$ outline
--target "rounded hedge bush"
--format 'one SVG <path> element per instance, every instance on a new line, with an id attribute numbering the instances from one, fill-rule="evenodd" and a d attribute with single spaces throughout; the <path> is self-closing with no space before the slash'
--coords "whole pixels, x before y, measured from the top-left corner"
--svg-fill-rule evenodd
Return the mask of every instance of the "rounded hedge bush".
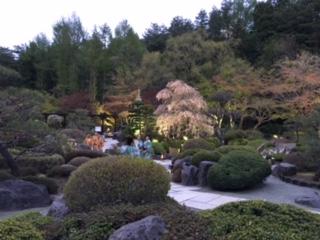
<path id="1" fill-rule="evenodd" d="M 74 166 L 69 164 L 62 164 L 64 165 L 54 167 L 50 170 L 49 170 L 47 175 L 50 177 L 69 177 L 73 171 L 77 169 L 78 168 Z"/>
<path id="2" fill-rule="evenodd" d="M 93 206 L 101 204 L 106 205 L 111 205 L 119 203 L 129 203 L 138 204 L 159 201 L 165 199 L 170 187 L 170 177 L 168 172 L 161 166 L 149 160 L 127 157 L 129 156 L 111 156 L 93 160 L 79 167 L 71 176 L 64 189 L 65 197 L 67 203 L 70 208 L 77 211 L 88 210 Z"/>
<path id="3" fill-rule="evenodd" d="M 218 162 L 221 156 L 221 154 L 215 151 L 212 151 L 202 150 L 193 155 L 191 163 L 193 165 L 198 167 L 202 161 L 205 161 Z"/>
<path id="4" fill-rule="evenodd" d="M 155 143 L 152 143 L 153 150 L 155 155 L 159 155 L 166 154 L 167 152 L 164 145 L 163 144 L 158 142 L 153 142 Z"/>
<path id="5" fill-rule="evenodd" d="M 225 190 L 240 190 L 252 187 L 262 182 L 267 176 L 271 174 L 271 169 L 269 165 L 266 160 L 261 157 L 258 153 L 256 153 L 245 151 L 233 151 L 223 156 L 222 156 L 218 163 L 213 167 L 210 168 L 208 174 L 208 183 L 210 187 L 214 189 Z"/>
<path id="6" fill-rule="evenodd" d="M 17 164 L 21 167 L 30 167 L 35 168 L 38 172 L 45 173 L 50 169 L 54 167 L 59 165 L 64 164 L 65 160 L 64 160 L 63 156 L 62 156 L 58 154 L 48 155 L 44 155 L 40 154 L 42 155 L 28 155 L 20 157 L 17 160 Z"/>
<path id="7" fill-rule="evenodd" d="M 0 181 L 3 181 L 13 179 L 15 178 L 11 173 L 5 170 L 0 170 Z"/>
<path id="8" fill-rule="evenodd" d="M 244 131 L 240 129 L 231 129 L 229 130 L 225 133 L 224 138 L 225 142 L 228 143 L 229 141 L 233 141 L 234 140 L 246 138 L 246 134 L 245 131 Z"/>
<path id="9" fill-rule="evenodd" d="M 31 182 L 35 184 L 37 184 L 44 185 L 47 189 L 49 194 L 56 194 L 58 191 L 59 186 L 58 185 L 54 179 L 45 177 L 29 176 L 25 177 L 24 176 L 23 180 Z"/>
<path id="10" fill-rule="evenodd" d="M 185 151 L 191 149 L 197 149 L 214 150 L 216 148 L 215 144 L 209 142 L 204 139 L 200 138 L 196 138 L 198 139 L 191 139 L 186 141 L 183 145 L 183 151 Z"/>
<path id="11" fill-rule="evenodd" d="M 311 213 L 289 205 L 282 205 L 261 201 L 246 201 L 244 202 L 230 203 L 218 208 L 214 210 L 206 211 L 200 214 L 209 222 L 208 227 L 211 233 L 212 239 L 223 240 L 223 239 L 234 240 L 306 240 L 318 240 L 320 235 L 320 215 Z"/>
<path id="12" fill-rule="evenodd" d="M 76 157 L 72 159 L 69 163 L 69 164 L 74 166 L 77 167 L 78 167 L 87 162 L 91 160 L 91 158 L 80 156 L 81 157 Z"/>
<path id="13" fill-rule="evenodd" d="M 216 149 L 216 151 L 223 155 L 230 153 L 230 152 L 238 150 L 243 151 L 248 151 L 253 153 L 257 153 L 257 152 L 254 148 L 249 146 L 235 145 L 223 145 Z"/>
<path id="14" fill-rule="evenodd" d="M 178 154 L 175 158 L 176 159 L 182 159 L 186 157 L 190 157 L 189 156 L 191 157 L 198 152 L 202 150 L 200 149 L 188 149 L 190 150 L 186 150 Z"/>

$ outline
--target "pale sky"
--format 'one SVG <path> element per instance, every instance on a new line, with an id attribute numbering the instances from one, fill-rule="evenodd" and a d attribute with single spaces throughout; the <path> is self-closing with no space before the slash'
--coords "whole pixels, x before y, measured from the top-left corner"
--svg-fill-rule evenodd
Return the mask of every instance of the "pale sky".
<path id="1" fill-rule="evenodd" d="M 42 32 L 46 34 L 51 40 L 52 34 L 52 26 L 62 17 L 70 17 L 74 11 L 78 17 L 79 16 L 84 27 L 90 33 L 94 25 L 101 25 L 106 22 L 114 31 L 115 26 L 122 20 L 127 19 L 129 23 L 141 37 L 146 28 L 148 28 L 152 22 L 168 26 L 172 18 L 176 16 L 181 16 L 193 20 L 200 10 L 204 9 L 209 13 L 213 6 L 220 7 L 221 0 L 110 0 L 29 0 L 1 0 L 0 27 L 0 46 L 5 47 L 11 47 L 32 41 L 35 36 Z"/>

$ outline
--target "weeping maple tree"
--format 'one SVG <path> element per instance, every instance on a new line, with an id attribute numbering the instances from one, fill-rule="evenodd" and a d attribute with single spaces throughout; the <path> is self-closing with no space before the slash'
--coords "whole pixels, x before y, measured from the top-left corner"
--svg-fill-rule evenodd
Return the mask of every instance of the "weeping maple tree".
<path id="1" fill-rule="evenodd" d="M 168 137 L 180 138 L 184 136 L 197 137 L 204 135 L 209 135 L 213 134 L 213 129 L 210 118 L 208 117 L 207 112 L 208 108 L 206 103 L 198 91 L 180 80 L 176 80 L 168 83 L 164 89 L 157 93 L 156 97 L 160 104 L 155 112 L 157 119 L 156 124 L 160 133 Z"/>

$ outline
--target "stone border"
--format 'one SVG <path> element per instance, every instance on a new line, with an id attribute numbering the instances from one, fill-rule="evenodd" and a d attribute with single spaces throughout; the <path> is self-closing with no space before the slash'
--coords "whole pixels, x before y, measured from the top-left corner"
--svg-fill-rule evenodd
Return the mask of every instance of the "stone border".
<path id="1" fill-rule="evenodd" d="M 302 180 L 296 179 L 292 179 L 291 177 L 287 176 L 279 176 L 279 180 L 280 179 L 285 182 L 300 186 L 307 187 L 316 188 L 320 189 L 320 183 L 312 183 L 306 182 Z"/>

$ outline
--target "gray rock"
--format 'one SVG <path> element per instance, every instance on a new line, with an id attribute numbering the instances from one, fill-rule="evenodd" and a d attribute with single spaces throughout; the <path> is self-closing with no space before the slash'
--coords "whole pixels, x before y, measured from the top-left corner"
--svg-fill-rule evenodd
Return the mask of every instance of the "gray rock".
<path id="1" fill-rule="evenodd" d="M 210 167 L 214 165 L 214 162 L 208 161 L 202 161 L 199 166 L 199 170 L 198 179 L 199 185 L 203 186 L 207 186 L 208 184 L 207 178 L 208 172 Z"/>
<path id="2" fill-rule="evenodd" d="M 31 208 L 48 206 L 51 202 L 49 194 L 46 187 L 42 185 L 37 185 L 30 182 L 25 181 L 21 180 L 7 180 L 0 183 L 0 210 L 17 210 Z"/>
<path id="3" fill-rule="evenodd" d="M 48 116 L 47 121 L 48 126 L 49 126 L 53 128 L 62 128 L 64 120 L 65 119 L 61 116 L 54 114 Z"/>
<path id="4" fill-rule="evenodd" d="M 194 166 L 187 163 L 184 163 L 183 166 L 181 173 L 181 183 L 184 185 L 188 186 L 192 186 L 197 185 L 198 181 L 198 168 Z"/>
<path id="5" fill-rule="evenodd" d="M 284 163 L 279 163 L 281 164 L 277 164 L 272 167 L 272 175 L 277 176 L 293 176 L 297 174 L 297 168 L 294 164 Z"/>
<path id="6" fill-rule="evenodd" d="M 70 210 L 67 206 L 64 199 L 63 200 L 63 195 L 56 197 L 52 203 L 48 211 L 48 216 L 49 216 L 53 217 L 57 219 L 63 219 L 70 211 Z"/>
<path id="7" fill-rule="evenodd" d="M 115 231 L 109 238 L 109 240 L 160 240 L 163 235 L 166 231 L 166 229 L 164 221 L 160 217 L 156 216 L 150 216 L 143 219 L 126 225 Z"/>
<path id="8" fill-rule="evenodd" d="M 186 158 L 175 160 L 173 164 L 172 171 L 171 170 L 172 174 L 172 181 L 178 183 L 179 183 L 183 180 L 181 178 L 181 174 L 183 166 L 183 165 L 185 162 L 189 162 L 191 161 L 191 157 L 186 157 Z"/>
<path id="9" fill-rule="evenodd" d="M 299 204 L 307 206 L 313 208 L 320 208 L 320 198 L 319 194 L 315 192 L 315 194 L 311 196 L 300 196 L 295 199 L 295 202 Z"/>

